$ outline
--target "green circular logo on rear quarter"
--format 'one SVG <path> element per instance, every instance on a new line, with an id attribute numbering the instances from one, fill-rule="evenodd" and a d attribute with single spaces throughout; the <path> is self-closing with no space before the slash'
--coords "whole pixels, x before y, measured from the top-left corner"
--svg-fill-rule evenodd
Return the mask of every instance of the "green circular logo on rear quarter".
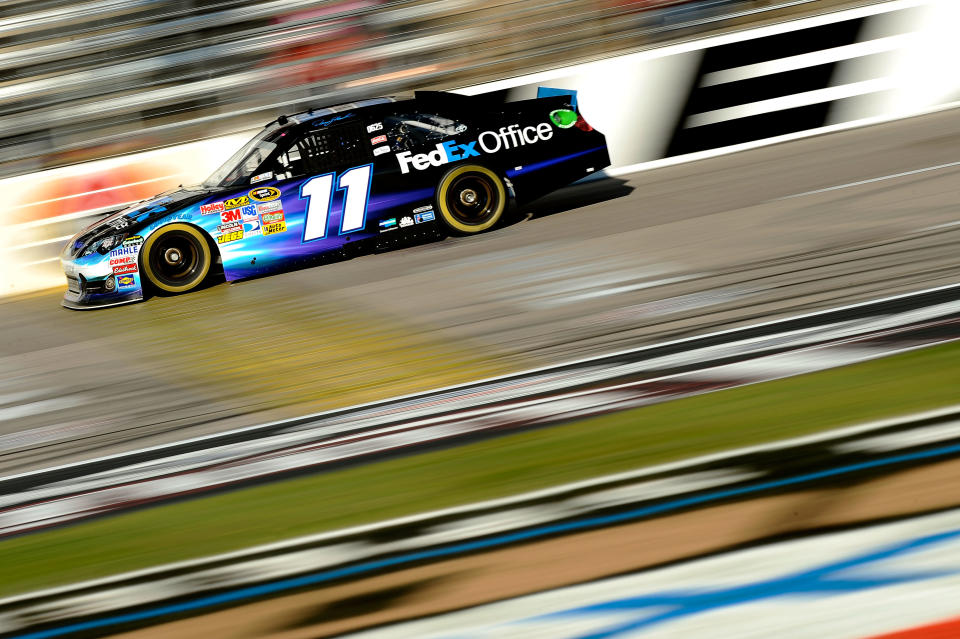
<path id="1" fill-rule="evenodd" d="M 559 128 L 564 129 L 574 126 L 578 118 L 577 112 L 569 109 L 558 109 L 550 112 L 549 116 L 550 120 Z"/>

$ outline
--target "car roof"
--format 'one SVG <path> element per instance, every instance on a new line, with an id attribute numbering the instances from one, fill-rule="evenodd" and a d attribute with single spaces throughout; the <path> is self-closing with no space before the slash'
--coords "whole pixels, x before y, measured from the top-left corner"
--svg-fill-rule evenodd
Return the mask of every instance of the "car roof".
<path id="1" fill-rule="evenodd" d="M 273 122 L 284 122 L 284 119 L 294 124 L 302 124 L 333 115 L 344 116 L 348 113 L 377 106 L 389 104 L 410 99 L 410 97 L 383 96 L 346 103 L 315 108 L 295 114 L 282 116 Z"/>

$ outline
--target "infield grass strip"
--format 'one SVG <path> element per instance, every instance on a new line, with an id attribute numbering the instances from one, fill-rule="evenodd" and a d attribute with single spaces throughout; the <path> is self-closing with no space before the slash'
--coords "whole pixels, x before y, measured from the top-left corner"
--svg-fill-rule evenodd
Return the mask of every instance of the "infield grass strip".
<path id="1" fill-rule="evenodd" d="M 478 443 L 181 502 L 0 542 L 0 596 L 244 548 L 263 543 L 483 500 L 736 447 L 797 436 L 849 424 L 957 404 L 960 381 L 960 344 L 949 344 L 861 364 L 684 399 Z"/>

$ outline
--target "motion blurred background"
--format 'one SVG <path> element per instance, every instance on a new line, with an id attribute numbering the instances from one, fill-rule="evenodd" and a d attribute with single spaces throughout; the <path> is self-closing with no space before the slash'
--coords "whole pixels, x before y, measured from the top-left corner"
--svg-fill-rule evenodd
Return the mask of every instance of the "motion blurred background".
<path id="1" fill-rule="evenodd" d="M 960 94 L 955 0 L 383 0 L 0 0 L 0 228 L 0 584 L 0 632 L 104 615 L 122 602 L 184 597 L 378 553 L 382 544 L 432 543 L 587 511 L 579 492 L 557 514 L 540 504 L 415 530 L 406 529 L 292 556 L 256 557 L 247 568 L 218 563 L 208 575 L 177 571 L 163 584 L 23 604 L 22 593 L 478 502 L 672 464 L 704 455 L 893 416 L 922 413 L 923 418 L 887 426 L 879 438 L 803 450 L 787 462 L 776 452 L 610 488 L 587 506 L 599 510 L 808 472 L 813 475 L 904 448 L 956 439 L 957 346 L 905 352 L 955 338 L 960 294 L 938 290 L 909 305 L 887 299 L 867 314 L 846 305 L 957 284 L 957 104 Z M 566 189 L 532 204 L 518 223 L 480 238 L 461 238 L 104 311 L 69 313 L 57 307 L 65 283 L 57 255 L 68 238 L 104 214 L 181 184 L 199 182 L 259 128 L 282 113 L 419 89 L 476 91 L 496 80 L 518 93 L 536 91 L 529 74 L 566 69 L 583 62 L 598 65 L 550 75 L 551 86 L 588 84 L 579 104 L 608 139 L 619 174 Z M 277 600 L 273 612 L 220 610 L 188 630 L 161 626 L 155 636 L 316 637 L 635 571 L 716 554 L 734 566 L 770 571 L 859 549 L 874 541 L 840 539 L 836 553 L 785 552 L 786 559 L 746 562 L 733 550 L 774 540 L 943 511 L 954 528 L 960 465 L 953 459 L 736 500 L 570 537 L 558 537 L 406 577 L 389 574 Z M 851 616 L 835 599 L 822 624 L 876 620 L 875 633 L 906 625 L 897 608 L 868 600 Z M 699 47 L 699 39 L 807 18 L 802 28 Z M 923 596 L 910 623 L 942 618 L 957 597 Z M 839 316 L 778 330 L 775 320 L 839 308 Z M 744 142 L 758 147 L 744 153 L 688 155 Z M 679 44 L 660 60 L 618 57 Z M 618 127 L 605 131 L 603 101 L 618 108 Z M 956 571 L 937 588 L 960 587 L 960 560 Z M 799 133 L 791 143 L 768 146 L 769 138 Z M 857 8 L 837 26 L 827 14 Z M 762 610 L 737 622 L 782 617 Z M 274 615 L 270 633 L 250 623 Z M 368 616 L 370 602 L 386 602 L 376 619 Z M 706 568 L 697 584 L 728 572 Z M 117 465 L 83 464 L 113 454 Z M 800 630 L 817 632 L 795 608 Z M 655 157 L 659 171 L 634 171 Z M 841 637 L 868 637 L 859 626 Z M 731 623 L 725 637 L 746 637 Z M 414 602 L 402 615 L 388 607 Z"/>
<path id="2" fill-rule="evenodd" d="M 2 73 L 0 177 L 258 128 L 280 112 L 295 112 L 306 107 L 428 87 L 451 88 L 574 63 L 739 24 L 853 3 L 834 0 L 523 0 L 489 2 L 477 0 L 278 0 L 270 2 L 243 0 L 104 0 L 78 3 L 54 0 L 9 0 L 3 3 L 0 24 L 0 69 Z"/>
<path id="3" fill-rule="evenodd" d="M 0 295 L 62 284 L 56 257 L 60 244 L 99 215 L 183 183 L 198 183 L 260 126 L 279 115 L 322 105 L 428 88 L 449 89 L 595 59 L 732 28 L 869 3 L 865 0 L 524 0 L 490 2 L 475 0 L 282 0 L 255 2 L 248 0 L 116 0 L 81 2 L 50 0 L 6 0 L 0 9 L 0 188 L 13 193 L 0 217 L 10 234 L 2 255 L 9 266 L 0 278 Z M 128 154 L 138 156 L 101 165 L 90 162 Z M 44 170 L 71 166 L 75 167 L 47 174 Z"/>

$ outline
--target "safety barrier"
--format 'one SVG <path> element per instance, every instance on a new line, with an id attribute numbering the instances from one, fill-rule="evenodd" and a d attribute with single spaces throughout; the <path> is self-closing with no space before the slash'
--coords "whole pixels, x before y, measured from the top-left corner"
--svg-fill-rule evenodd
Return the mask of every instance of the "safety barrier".
<path id="1" fill-rule="evenodd" d="M 777 492 L 829 486 L 836 482 L 852 482 L 916 464 L 955 457 L 960 453 L 960 406 L 943 410 L 855 426 L 816 435 L 731 451 L 486 502 L 353 528 L 0 600 L 0 633 L 32 632 L 29 636 L 52 637 L 157 622 L 170 616 L 195 613 L 313 586 L 352 579 L 418 564 L 587 530 L 663 516 L 695 508 Z"/>

